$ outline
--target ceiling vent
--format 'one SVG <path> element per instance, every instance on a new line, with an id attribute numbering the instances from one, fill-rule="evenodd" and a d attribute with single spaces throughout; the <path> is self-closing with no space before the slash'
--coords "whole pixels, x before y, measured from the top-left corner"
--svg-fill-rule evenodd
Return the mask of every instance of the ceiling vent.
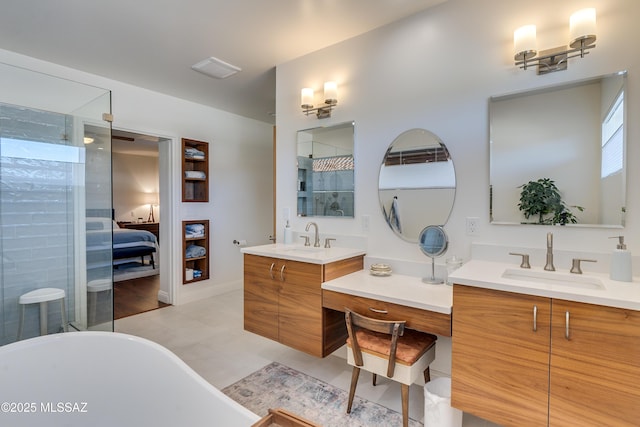
<path id="1" fill-rule="evenodd" d="M 215 78 L 222 79 L 226 78 L 236 73 L 241 70 L 241 68 L 227 63 L 214 57 L 211 57 L 194 64 L 191 68 L 196 71 Z"/>

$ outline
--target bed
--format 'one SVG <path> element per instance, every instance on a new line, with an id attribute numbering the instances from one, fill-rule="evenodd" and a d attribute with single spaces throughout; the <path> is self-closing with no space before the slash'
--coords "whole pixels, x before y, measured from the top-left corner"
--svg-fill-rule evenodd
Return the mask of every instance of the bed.
<path id="1" fill-rule="evenodd" d="M 112 265 L 117 268 L 119 264 L 130 262 L 134 259 L 140 258 L 141 263 L 145 264 L 145 257 L 149 257 L 149 264 L 155 269 L 154 255 L 157 251 L 157 240 L 155 235 L 149 231 L 132 229 L 120 228 L 114 220 L 102 217 L 87 217 L 86 222 L 86 236 L 87 262 L 89 268 L 104 266 L 105 260 L 112 259 Z"/>

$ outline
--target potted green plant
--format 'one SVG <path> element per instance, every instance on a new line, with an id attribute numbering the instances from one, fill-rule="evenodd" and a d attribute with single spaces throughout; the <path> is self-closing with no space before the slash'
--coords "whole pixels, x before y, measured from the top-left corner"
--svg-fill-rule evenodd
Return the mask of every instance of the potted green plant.
<path id="1" fill-rule="evenodd" d="M 519 210 L 523 212 L 525 218 L 538 216 L 538 220 L 537 224 L 565 225 L 569 223 L 577 223 L 577 219 L 571 210 L 562 200 L 561 194 L 554 181 L 548 178 L 542 178 L 535 181 L 531 181 L 518 187 L 521 188 L 520 201 L 518 205 Z M 583 212 L 584 208 L 580 206 L 570 206 Z"/>

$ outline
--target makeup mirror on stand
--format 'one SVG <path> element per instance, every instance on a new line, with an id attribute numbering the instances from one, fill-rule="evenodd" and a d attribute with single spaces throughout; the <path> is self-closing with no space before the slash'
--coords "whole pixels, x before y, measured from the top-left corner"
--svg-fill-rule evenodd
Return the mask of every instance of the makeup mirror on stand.
<path id="1" fill-rule="evenodd" d="M 418 244 L 421 251 L 426 255 L 431 258 L 432 263 L 431 268 L 431 277 L 423 278 L 423 283 L 434 284 L 440 284 L 444 283 L 444 279 L 435 277 L 435 257 L 440 257 L 445 253 L 448 247 L 448 239 L 444 230 L 441 226 L 431 225 L 423 229 L 420 234 Z"/>

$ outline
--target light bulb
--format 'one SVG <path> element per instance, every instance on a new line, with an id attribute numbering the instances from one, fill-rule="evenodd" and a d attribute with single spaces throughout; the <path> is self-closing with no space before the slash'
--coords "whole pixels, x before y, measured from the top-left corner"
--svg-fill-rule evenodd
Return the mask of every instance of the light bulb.
<path id="1" fill-rule="evenodd" d="M 314 92 L 312 88 L 303 88 L 301 91 L 301 104 L 302 108 L 313 108 Z"/>
<path id="2" fill-rule="evenodd" d="M 337 103 L 337 86 L 336 82 L 330 81 L 324 83 L 324 93 L 325 103 L 329 104 L 333 104 Z"/>

